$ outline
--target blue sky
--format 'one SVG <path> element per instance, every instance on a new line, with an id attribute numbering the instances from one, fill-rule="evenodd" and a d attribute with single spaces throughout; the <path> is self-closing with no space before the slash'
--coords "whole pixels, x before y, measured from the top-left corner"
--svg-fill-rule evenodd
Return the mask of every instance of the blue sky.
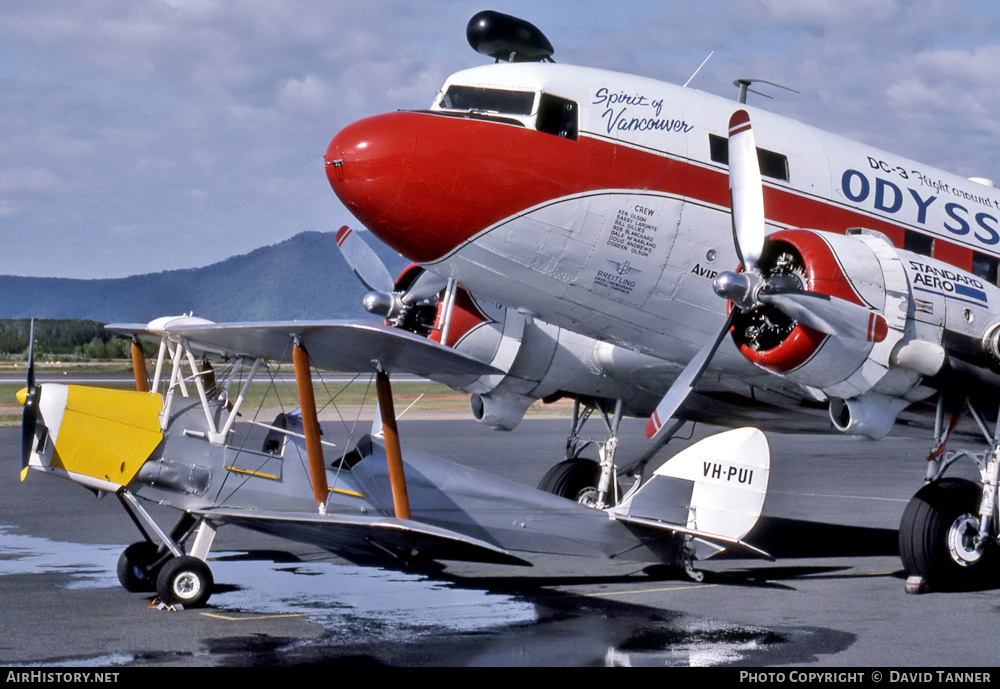
<path id="1" fill-rule="evenodd" d="M 4 0 L 0 32 L 0 274 L 101 278 L 201 266 L 310 230 L 333 231 L 352 220 L 326 183 L 321 157 L 332 135 L 349 122 L 379 112 L 427 106 L 449 73 L 489 61 L 470 49 L 463 34 L 469 17 L 484 8 L 522 16 L 540 27 L 554 44 L 556 61 L 631 72 L 682 84 L 710 52 L 716 52 L 691 86 L 734 99 L 733 78 L 752 76 L 788 85 L 802 94 L 782 94 L 765 106 L 806 122 L 963 175 L 1000 178 L 1000 88 L 1000 3 L 968 0 L 712 0 L 656 2 L 528 1 L 276 0 Z"/>

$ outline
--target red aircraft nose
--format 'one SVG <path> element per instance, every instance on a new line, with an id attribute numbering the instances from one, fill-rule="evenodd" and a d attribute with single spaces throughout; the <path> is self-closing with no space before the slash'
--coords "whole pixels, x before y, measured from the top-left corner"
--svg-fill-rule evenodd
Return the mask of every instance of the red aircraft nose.
<path id="1" fill-rule="evenodd" d="M 381 240 L 412 261 L 424 264 L 441 258 L 499 222 L 533 206 L 585 188 L 604 185 L 604 180 L 591 180 L 587 169 L 608 170 L 608 165 L 590 166 L 592 155 L 575 142 L 519 126 L 422 112 L 397 112 L 371 117 L 349 125 L 332 139 L 325 156 L 328 179 L 343 204 Z"/>
<path id="2" fill-rule="evenodd" d="M 384 239 L 383 234 L 393 235 L 392 228 L 385 226 L 391 219 L 413 168 L 415 148 L 415 131 L 390 114 L 365 119 L 349 125 L 335 136 L 328 146 L 325 157 L 327 176 L 332 187 L 344 205 L 368 228 Z"/>

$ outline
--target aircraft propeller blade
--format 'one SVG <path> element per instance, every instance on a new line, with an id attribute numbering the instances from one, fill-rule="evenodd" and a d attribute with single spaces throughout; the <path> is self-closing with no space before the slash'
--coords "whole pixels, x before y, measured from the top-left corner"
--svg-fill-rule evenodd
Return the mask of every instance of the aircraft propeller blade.
<path id="1" fill-rule="evenodd" d="M 748 112 L 738 109 L 730 118 L 729 150 L 731 209 L 734 243 L 743 267 L 743 273 L 726 272 L 719 274 L 714 283 L 715 292 L 732 303 L 729 315 L 722 329 L 712 340 L 708 341 L 684 369 L 659 403 L 647 422 L 646 435 L 652 440 L 662 434 L 667 422 L 679 409 L 705 370 L 732 325 L 734 316 L 738 311 L 752 308 L 760 304 L 771 304 L 790 318 L 818 331 L 838 337 L 880 343 L 887 335 L 888 325 L 884 317 L 870 308 L 822 293 L 803 290 L 784 289 L 768 284 L 768 278 L 756 269 L 762 254 L 765 240 L 765 221 L 762 184 L 756 146 Z"/>
<path id="2" fill-rule="evenodd" d="M 729 132 L 729 150 L 731 213 L 735 247 L 745 271 L 743 275 L 728 273 L 734 283 L 716 286 L 716 291 L 735 302 L 748 300 L 755 284 L 759 285 L 761 279 L 754 270 L 763 250 L 765 237 L 763 199 L 763 190 L 755 141 L 748 113 L 744 110 L 738 110 L 730 117 Z M 647 422 L 646 431 L 647 438 L 656 439 L 666 427 L 666 422 L 676 413 L 692 390 L 731 327 L 735 305 L 721 330 L 712 340 L 708 341 L 688 364 L 661 400 Z"/>
<path id="3" fill-rule="evenodd" d="M 384 293 L 391 293 L 394 288 L 394 281 L 385 265 L 371 247 L 348 226 L 344 226 L 337 232 L 336 239 L 338 247 L 351 268 L 360 280 L 369 290 Z"/>
<path id="4" fill-rule="evenodd" d="M 395 283 L 388 269 L 371 247 L 348 226 L 343 226 L 336 235 L 337 245 L 355 274 L 368 289 L 375 294 L 365 298 L 372 304 L 372 308 L 366 307 L 369 311 L 385 316 L 394 308 L 393 302 L 409 305 L 429 300 L 446 288 L 448 280 L 424 269 L 404 294 L 395 293 Z"/>
<path id="5" fill-rule="evenodd" d="M 729 143 L 730 183 L 734 239 L 739 256 L 744 266 L 744 274 L 722 273 L 715 281 L 715 292 L 733 302 L 735 308 L 750 308 L 756 303 L 771 304 L 792 319 L 823 333 L 843 338 L 874 342 L 883 341 L 889 327 L 883 316 L 865 306 L 817 292 L 776 288 L 767 284 L 767 278 L 755 270 L 764 246 L 764 222 L 763 189 L 755 141 L 748 112 L 738 109 L 730 118 Z"/>
<path id="6" fill-rule="evenodd" d="M 447 287 L 447 279 L 429 271 L 424 270 L 416 279 L 408 290 L 403 296 L 402 301 L 407 304 L 412 304 L 431 299 Z"/>
<path id="7" fill-rule="evenodd" d="M 703 373 L 723 340 L 730 330 L 734 313 L 732 311 L 717 335 L 711 340 L 705 343 L 702 348 L 686 366 L 661 400 L 647 422 L 646 429 L 647 438 L 654 439 L 659 435 L 666 426 L 666 422 L 674 416 L 694 387 L 696 383 Z"/>
<path id="8" fill-rule="evenodd" d="M 730 118 L 729 137 L 730 191 L 734 240 L 739 257 L 746 271 L 753 271 L 762 253 L 765 235 L 765 220 L 763 204 L 763 190 L 755 141 L 748 113 L 744 110 L 738 110 Z"/>
<path id="9" fill-rule="evenodd" d="M 762 290 L 757 296 L 761 302 L 774 305 L 789 317 L 813 329 L 833 336 L 870 342 L 880 342 L 887 336 L 888 324 L 882 315 L 864 306 L 824 294 L 810 291 L 783 291 L 769 292 Z"/>
<path id="10" fill-rule="evenodd" d="M 21 464 L 20 477 L 22 481 L 26 478 L 29 460 L 37 427 L 39 402 L 41 390 L 35 383 L 33 350 L 34 334 L 34 325 L 32 319 L 29 332 L 28 366 L 26 392 L 22 414 L 21 453 Z"/>

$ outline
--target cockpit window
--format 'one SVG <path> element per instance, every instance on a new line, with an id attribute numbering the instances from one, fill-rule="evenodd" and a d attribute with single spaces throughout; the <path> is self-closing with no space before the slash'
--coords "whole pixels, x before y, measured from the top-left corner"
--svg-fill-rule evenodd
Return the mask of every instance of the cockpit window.
<path id="1" fill-rule="evenodd" d="M 492 112 L 511 115 L 530 115 L 533 109 L 535 93 L 529 92 L 454 85 L 449 87 L 442 98 L 441 105 L 444 109 L 484 112 Z"/>
<path id="2" fill-rule="evenodd" d="M 541 96 L 536 126 L 539 131 L 574 140 L 578 139 L 578 107 L 574 101 L 543 93 Z"/>

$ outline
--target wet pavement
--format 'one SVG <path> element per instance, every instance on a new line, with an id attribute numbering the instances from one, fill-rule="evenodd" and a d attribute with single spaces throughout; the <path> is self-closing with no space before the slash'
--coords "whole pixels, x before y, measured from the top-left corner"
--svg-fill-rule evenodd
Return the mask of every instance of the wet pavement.
<path id="1" fill-rule="evenodd" d="M 750 540 L 778 556 L 778 560 L 714 560 L 704 564 L 705 581 L 693 582 L 680 572 L 660 566 L 552 556 L 536 558 L 533 567 L 449 563 L 438 571 L 407 572 L 354 565 L 307 546 L 231 528 L 223 529 L 209 560 L 217 585 L 208 608 L 173 612 L 149 608 L 152 597 L 119 588 L 114 567 L 123 547 L 137 538 L 133 526 L 112 497 L 100 500 L 71 483 L 33 474 L 22 484 L 16 480 L 18 429 L 0 429 L 0 462 L 10 479 L 0 485 L 0 664 L 13 667 L 112 667 L 357 665 L 362 666 L 653 666 L 744 667 L 821 666 L 988 666 L 995 663 L 990 643 L 1000 596 L 995 589 L 958 594 L 906 595 L 895 549 L 895 526 L 910 494 L 920 485 L 922 444 L 904 441 L 875 444 L 839 438 L 819 444 L 803 436 L 772 437 L 772 481 L 764 517 Z M 541 447 L 556 461 L 568 422 L 530 420 L 512 434 L 495 434 L 471 422 L 409 421 L 400 430 L 413 445 L 534 485 L 552 462 L 538 455 Z"/>

